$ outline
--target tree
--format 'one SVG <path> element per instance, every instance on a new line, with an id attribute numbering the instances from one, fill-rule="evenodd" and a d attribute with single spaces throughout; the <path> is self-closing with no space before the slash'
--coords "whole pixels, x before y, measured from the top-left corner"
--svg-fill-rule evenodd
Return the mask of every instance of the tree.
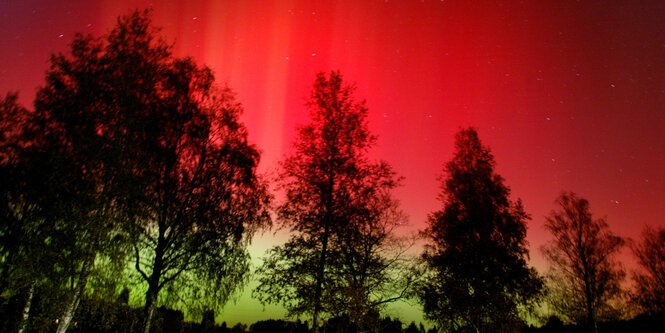
<path id="1" fill-rule="evenodd" d="M 151 317 L 161 289 L 167 288 L 169 297 L 184 297 L 189 308 L 200 311 L 207 308 L 219 309 L 244 282 L 249 268 L 248 244 L 254 232 L 270 223 L 267 207 L 269 198 L 266 187 L 256 174 L 259 157 L 258 149 L 248 144 L 246 130 L 238 121 L 240 107 L 227 92 L 219 92 L 210 105 L 192 100 L 198 93 L 204 96 L 207 92 L 193 91 L 185 104 L 198 104 L 199 109 L 181 111 L 196 112 L 190 115 L 176 114 L 161 125 L 170 132 L 156 137 L 166 146 L 161 157 L 154 166 L 157 173 L 149 194 L 154 197 L 147 207 L 150 217 L 142 222 L 138 231 L 139 239 L 135 246 L 135 268 L 148 285 L 144 331 L 148 333 Z"/>
<path id="2" fill-rule="evenodd" d="M 256 174 L 260 151 L 247 142 L 247 131 L 238 119 L 243 109 L 229 89 L 216 87 L 211 69 L 197 66 L 191 58 L 174 58 L 169 46 L 157 36 L 146 10 L 119 18 L 117 26 L 102 38 L 77 35 L 72 44 L 71 56 L 53 55 L 46 86 L 39 91 L 35 105 L 38 121 L 51 145 L 52 169 L 57 170 L 50 178 L 61 181 L 47 186 L 53 203 L 48 210 L 58 223 L 54 224 L 68 242 L 69 260 L 60 260 L 73 279 L 71 294 L 57 332 L 66 330 L 100 254 L 123 264 L 129 243 L 137 273 L 147 282 L 144 329 L 147 333 L 161 289 L 170 288 L 169 296 L 178 297 L 186 293 L 193 302 L 184 305 L 193 310 L 219 306 L 241 285 L 248 267 L 247 245 L 254 231 L 270 222 L 266 209 L 269 198 L 265 185 Z"/>
<path id="3" fill-rule="evenodd" d="M 374 177 L 365 180 L 363 187 L 358 192 L 358 201 L 353 212 L 347 213 L 350 224 L 334 237 L 337 241 L 332 248 L 329 265 L 330 275 L 335 282 L 328 286 L 330 292 L 326 301 L 328 312 L 337 317 L 345 315 L 361 330 L 370 330 L 377 331 L 379 327 L 380 312 L 387 304 L 403 298 L 409 293 L 414 277 L 411 273 L 411 258 L 405 254 L 414 242 L 407 237 L 399 237 L 395 235 L 396 229 L 406 224 L 406 217 L 398 208 L 397 202 L 391 198 L 390 192 L 377 182 L 391 176 L 378 174 Z"/>
<path id="4" fill-rule="evenodd" d="M 38 227 L 38 215 L 39 209 L 30 198 L 36 193 L 34 187 L 35 183 L 30 181 L 29 171 L 34 165 L 29 164 L 26 152 L 36 145 L 33 135 L 32 120 L 32 113 L 17 103 L 18 93 L 10 93 L 0 99 L 0 293 L 12 297 L 17 291 L 25 293 L 25 302 L 18 324 L 18 332 L 26 332 L 32 300 L 35 292 L 37 278 L 45 274 L 43 256 L 38 254 L 44 250 L 42 241 L 45 236 Z"/>
<path id="5" fill-rule="evenodd" d="M 404 331 L 404 333 L 422 333 L 418 328 L 413 320 L 409 325 Z"/>
<path id="6" fill-rule="evenodd" d="M 563 192 L 556 201 L 559 209 L 551 212 L 547 218 L 545 226 L 554 238 L 543 250 L 552 267 L 552 278 L 554 298 L 552 302 L 556 311 L 564 318 L 577 323 L 586 323 L 591 332 L 597 332 L 597 322 L 600 317 L 607 315 L 614 311 L 610 302 L 622 293 L 620 284 L 625 277 L 625 273 L 615 258 L 624 243 L 623 239 L 611 233 L 605 219 L 593 219 L 588 201 L 571 192 Z"/>
<path id="7" fill-rule="evenodd" d="M 1 210 L 2 224 L 0 228 L 2 267 L 2 291 L 9 290 L 9 296 L 18 291 L 26 291 L 26 300 L 22 316 L 19 322 L 19 330 L 26 330 L 33 296 L 40 288 L 50 290 L 48 297 L 42 300 L 41 308 L 71 308 L 57 300 L 63 296 L 59 291 L 71 287 L 73 293 L 80 289 L 76 281 L 81 262 L 85 256 L 82 251 L 86 238 L 85 226 L 78 224 L 83 213 L 94 219 L 95 214 L 88 208 L 95 190 L 91 190 L 91 177 L 79 177 L 83 159 L 71 154 L 73 142 L 53 133 L 64 130 L 52 117 L 46 117 L 42 110 L 30 111 L 16 104 L 17 94 L 10 94 L 2 101 L 0 170 L 2 181 Z"/>
<path id="8" fill-rule="evenodd" d="M 632 302 L 636 305 L 644 312 L 650 314 L 665 314 L 665 228 L 654 229 L 650 227 L 646 227 L 642 233 L 642 242 L 631 247 L 633 252 L 641 269 L 632 273 L 635 286 L 635 290 L 632 296 Z"/>
<path id="9" fill-rule="evenodd" d="M 247 142 L 247 130 L 239 120 L 242 109 L 230 89 L 216 87 L 211 69 L 197 66 L 191 58 L 175 58 L 166 44 L 156 37 L 147 14 L 135 13 L 120 19 L 116 28 L 108 35 L 105 56 L 112 65 L 113 83 L 126 88 L 127 92 L 117 95 L 119 105 L 126 107 L 129 131 L 135 136 L 134 157 L 127 161 L 138 173 L 139 182 L 144 188 L 138 200 L 137 218 L 132 230 L 134 238 L 134 267 L 148 286 L 145 298 L 144 332 L 149 332 L 151 320 L 162 289 L 168 289 L 166 302 L 185 298 L 189 310 L 201 312 L 207 308 L 217 309 L 227 301 L 231 295 L 243 285 L 249 266 L 247 246 L 254 232 L 270 223 L 267 207 L 270 198 L 265 184 L 257 175 L 259 150 Z"/>
<path id="10" fill-rule="evenodd" d="M 21 151 L 28 143 L 24 141 L 25 137 L 24 132 L 29 114 L 27 110 L 17 103 L 18 94 L 10 93 L 0 98 L 0 188 L 2 192 L 0 198 L 0 289 L 0 293 L 4 293 L 11 282 L 10 276 L 17 265 L 15 265 L 24 234 L 22 221 L 27 207 L 23 203 L 17 190 L 21 185 L 19 168 L 21 155 Z"/>
<path id="11" fill-rule="evenodd" d="M 296 328 L 299 323 L 291 322 L 279 319 L 277 320 L 271 319 L 266 320 L 260 320 L 249 326 L 249 331 L 254 332 L 293 332 Z"/>
<path id="12" fill-rule="evenodd" d="M 117 36 L 120 29 L 116 29 L 104 39 L 77 35 L 71 45 L 71 55 L 58 54 L 51 57 L 51 67 L 46 76 L 46 84 L 38 91 L 35 103 L 35 116 L 42 144 L 41 148 L 47 155 L 45 163 L 35 174 L 47 174 L 42 190 L 47 194 L 38 204 L 44 211 L 44 225 L 52 235 L 51 241 L 59 246 L 63 255 L 56 261 L 62 273 L 60 288 L 70 290 L 62 307 L 57 333 L 65 332 L 75 313 L 90 277 L 100 256 L 109 258 L 116 263 L 123 263 L 131 240 L 130 227 L 139 216 L 139 209 L 145 201 L 143 192 L 152 166 L 145 163 L 145 136 L 149 121 L 143 113 L 147 111 L 144 106 L 155 100 L 149 89 L 150 84 L 154 84 L 151 68 L 141 67 L 140 54 L 148 48 L 149 42 L 135 39 L 136 44 L 125 43 Z M 164 46 L 150 50 L 153 58 L 163 57 L 166 51 Z M 118 23 L 128 25 L 128 20 Z"/>
<path id="13" fill-rule="evenodd" d="M 353 308 L 368 314 L 367 304 L 374 309 L 395 296 L 384 297 L 394 291 L 387 286 L 396 280 L 389 274 L 399 262 L 381 257 L 391 239 L 391 231 L 404 220 L 394 200 L 390 198 L 390 190 L 397 186 L 399 181 L 387 163 L 371 163 L 365 155 L 376 141 L 367 128 L 366 118 L 368 110 L 363 102 L 357 102 L 353 95 L 355 87 L 343 83 L 340 72 L 331 72 L 329 76 L 319 72 L 308 105 L 312 123 L 298 128 L 298 139 L 294 145 L 294 153 L 281 162 L 281 172 L 278 181 L 286 196 L 286 201 L 277 208 L 279 220 L 283 226 L 291 228 L 292 236 L 285 244 L 271 249 L 260 271 L 260 284 L 254 294 L 264 303 L 283 303 L 290 315 L 313 314 L 313 329 L 318 331 L 322 312 L 331 315 L 349 314 Z"/>
<path id="14" fill-rule="evenodd" d="M 476 331 L 498 331 L 511 329 L 520 324 L 519 311 L 521 307 L 531 305 L 538 299 L 542 283 L 535 270 L 527 266 L 526 221 L 530 218 L 524 211 L 521 200 L 513 201 L 509 199 L 510 192 L 502 177 L 495 173 L 495 160 L 488 147 L 483 146 L 475 129 L 469 128 L 457 132 L 454 158 L 445 165 L 445 175 L 442 179 L 442 192 L 440 198 L 444 208 L 429 215 L 428 227 L 424 233 L 429 241 L 422 256 L 425 267 L 424 276 L 417 287 L 417 294 L 423 306 L 426 318 L 434 321 L 445 330 L 472 329 Z"/>
<path id="15" fill-rule="evenodd" d="M 393 319 L 388 316 L 382 319 L 381 320 L 380 326 L 381 326 L 379 331 L 377 332 L 384 333 L 401 333 L 403 332 L 402 323 L 398 318 Z"/>

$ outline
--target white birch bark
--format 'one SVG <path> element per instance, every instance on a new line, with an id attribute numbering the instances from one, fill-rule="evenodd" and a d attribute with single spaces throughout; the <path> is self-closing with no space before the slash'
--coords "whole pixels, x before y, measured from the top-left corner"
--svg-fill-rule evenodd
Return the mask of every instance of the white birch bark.
<path id="1" fill-rule="evenodd" d="M 35 282 L 33 281 L 30 286 L 29 290 L 28 291 L 27 298 L 23 308 L 21 320 L 19 324 L 18 331 L 16 332 L 21 333 L 25 332 L 28 324 L 29 317 L 31 305 L 31 302 L 33 297 L 35 285 Z"/>
<path id="2" fill-rule="evenodd" d="M 94 256 L 84 262 L 83 268 L 77 284 L 71 299 L 60 319 L 56 333 L 65 333 L 69 326 L 77 308 L 86 285 L 92 267 L 92 263 L 95 259 Z"/>

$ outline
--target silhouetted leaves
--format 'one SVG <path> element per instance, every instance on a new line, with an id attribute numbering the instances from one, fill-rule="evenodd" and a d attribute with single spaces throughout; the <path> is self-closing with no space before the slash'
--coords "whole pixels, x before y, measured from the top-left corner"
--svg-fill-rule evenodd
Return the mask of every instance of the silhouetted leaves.
<path id="1" fill-rule="evenodd" d="M 210 68 L 197 66 L 191 58 L 175 58 L 165 43 L 157 37 L 147 14 L 137 12 L 119 19 L 118 24 L 105 39 L 82 50 L 104 49 L 93 62 L 103 64 L 102 72 L 110 75 L 101 83 L 100 95 L 107 95 L 113 101 L 114 115 L 95 127 L 93 133 L 114 133 L 112 137 L 126 139 L 132 142 L 116 141 L 108 147 L 125 152 L 123 169 L 133 174 L 134 180 L 141 188 L 131 192 L 135 195 L 132 208 L 136 215 L 130 229 L 134 245 L 134 267 L 147 284 L 145 331 L 149 330 L 150 318 L 157 303 L 159 292 L 164 288 L 168 289 L 166 301 L 174 301 L 184 297 L 187 308 L 196 312 L 208 307 L 218 308 L 241 286 L 248 268 L 247 244 L 255 230 L 270 223 L 266 210 L 269 197 L 265 184 L 255 175 L 260 155 L 257 148 L 247 143 L 247 131 L 239 121 L 242 108 L 228 88 L 217 88 Z M 86 46 L 89 40 L 80 40 Z"/>
<path id="2" fill-rule="evenodd" d="M 279 218 L 283 225 L 289 227 L 293 233 L 286 244 L 272 248 L 260 271 L 260 284 L 255 293 L 262 302 L 282 303 L 292 315 L 311 313 L 314 317 L 314 330 L 318 329 L 320 313 L 338 316 L 346 315 L 352 322 L 368 324 L 370 318 L 378 318 L 378 309 L 384 304 L 400 297 L 409 284 L 403 273 L 403 261 L 399 244 L 403 243 L 393 235 L 394 229 L 404 222 L 404 217 L 389 193 L 399 182 L 390 166 L 385 163 L 372 163 L 365 156 L 376 140 L 367 129 L 365 104 L 354 99 L 352 86 L 343 83 L 341 75 L 333 71 L 328 77 L 322 73 L 317 76 L 311 98 L 307 104 L 310 111 L 312 123 L 298 128 L 298 139 L 294 145 L 295 151 L 283 161 L 279 184 L 286 193 L 286 201 L 278 207 Z"/>
<path id="3" fill-rule="evenodd" d="M 44 86 L 39 89 L 32 112 L 18 104 L 15 92 L 0 97 L 0 292 L 4 330 L 65 331 L 73 318 L 79 330 L 112 331 L 161 330 L 181 331 L 187 326 L 206 331 L 245 332 L 246 325 L 215 327 L 214 314 L 248 280 L 248 244 L 254 232 L 270 224 L 268 186 L 257 174 L 260 150 L 247 142 L 247 130 L 240 121 L 243 109 L 229 88 L 217 86 L 211 70 L 189 58 L 177 58 L 152 25 L 148 10 L 119 18 L 115 27 L 102 37 L 76 35 L 67 54 L 52 55 Z M 318 73 L 308 104 L 312 123 L 299 127 L 293 153 L 284 159 L 277 182 L 286 200 L 276 208 L 280 223 L 292 232 L 287 243 L 272 248 L 260 269 L 260 284 L 254 293 L 263 303 L 282 303 L 291 316 L 313 314 L 313 329 L 347 333 L 359 331 L 403 332 L 401 321 L 380 317 L 385 305 L 408 295 L 414 283 L 427 318 L 449 331 L 516 331 L 522 324 L 521 311 L 530 310 L 541 294 L 542 280 L 527 264 L 526 221 L 530 219 L 519 200 L 510 201 L 510 190 L 496 171 L 494 158 L 472 127 L 457 133 L 455 157 L 445 166 L 440 198 L 444 208 L 429 215 L 422 269 L 416 282 L 406 252 L 412 241 L 394 234 L 407 221 L 392 193 L 401 180 L 387 163 L 370 161 L 366 155 L 376 142 L 367 125 L 368 107 L 354 97 L 355 87 L 343 82 L 340 72 Z M 615 258 L 624 241 L 610 232 L 604 219 L 593 219 L 587 201 L 565 192 L 545 224 L 555 239 L 543 250 L 552 264 L 550 298 L 557 314 L 572 326 L 553 316 L 540 331 L 580 330 L 583 323 L 596 332 L 599 319 L 614 319 L 620 315 L 620 284 L 625 275 Z M 660 327 L 665 307 L 665 230 L 647 228 L 633 249 L 641 269 L 633 274 L 635 285 L 632 301 L 644 313 L 632 322 L 611 322 L 647 330 Z M 147 285 L 144 314 L 129 307 L 129 288 L 119 293 L 129 263 L 139 281 Z M 251 326 L 253 330 L 307 332 L 307 324 L 266 320 Z M 186 314 L 205 315 L 202 325 L 183 323 Z M 426 331 L 412 323 L 405 331 L 416 333 Z"/>
<path id="4" fill-rule="evenodd" d="M 632 247 L 633 253 L 637 257 L 640 270 L 633 272 L 633 278 L 635 285 L 635 290 L 632 296 L 633 303 L 639 306 L 641 311 L 645 312 L 652 315 L 665 315 L 665 228 L 660 227 L 656 229 L 647 226 L 642 233 L 642 241 Z"/>
<path id="5" fill-rule="evenodd" d="M 443 209 L 432 213 L 429 218 L 429 228 L 424 232 L 430 243 L 422 256 L 428 269 L 419 285 L 418 295 L 423 305 L 426 317 L 440 325 L 445 330 L 457 330 L 465 327 L 479 331 L 515 329 L 520 326 L 519 311 L 522 306 L 530 305 L 539 295 L 542 283 L 535 271 L 527 266 L 526 221 L 528 217 L 519 200 L 515 202 L 509 200 L 510 192 L 503 179 L 495 173 L 495 161 L 489 149 L 482 145 L 475 130 L 469 127 L 456 134 L 455 155 L 445 166 L 445 175 L 442 179 L 442 192 L 440 198 L 444 205 Z"/>
<path id="6" fill-rule="evenodd" d="M 266 210 L 269 197 L 266 185 L 256 174 L 259 150 L 247 142 L 247 130 L 238 120 L 243 109 L 229 89 L 216 87 L 211 69 L 198 66 L 191 58 L 175 58 L 167 44 L 157 37 L 156 29 L 150 26 L 149 12 L 135 12 L 118 20 L 117 26 L 102 38 L 77 35 L 71 45 L 71 54 L 52 55 L 45 86 L 37 93 L 34 114 L 17 106 L 14 94 L 2 99 L 2 150 L 0 157 L 3 176 L 2 213 L 3 222 L 0 236 L 8 240 L 1 245 L 3 282 L 10 280 L 13 268 L 21 266 L 27 283 L 49 281 L 57 290 L 69 290 L 57 332 L 64 332 L 73 316 L 91 275 L 96 288 L 107 285 L 112 296 L 117 285 L 100 280 L 103 274 L 97 274 L 99 264 L 117 269 L 115 275 L 126 268 L 126 257 L 133 252 L 134 266 L 147 283 L 146 312 L 151 315 L 161 289 L 170 288 L 167 301 L 185 297 L 185 306 L 194 312 L 209 305 L 218 309 L 245 280 L 249 264 L 246 247 L 253 232 L 271 222 Z M 145 324 L 147 332 L 151 317 L 147 314 Z M 51 263 L 53 267 L 46 269 L 42 263 Z M 28 268 L 28 263 L 40 269 Z"/>
<path id="7" fill-rule="evenodd" d="M 36 214 L 39 208 L 34 205 L 32 196 L 37 190 L 31 185 L 28 171 L 30 167 L 25 151 L 35 144 L 31 137 L 29 126 L 32 121 L 32 114 L 17 102 L 18 94 L 8 94 L 0 98 L 0 250 L 0 293 L 4 293 L 9 288 L 13 290 L 21 290 L 31 283 L 30 276 L 37 273 L 40 269 L 38 262 L 30 252 L 41 242 L 38 238 L 45 236 L 37 233 L 39 223 Z"/>
<path id="8" fill-rule="evenodd" d="M 551 284 L 551 300 L 556 311 L 564 318 L 573 322 L 586 324 L 591 332 L 598 332 L 597 323 L 600 318 L 617 317 L 612 302 L 621 292 L 620 282 L 625 278 L 625 273 L 615 258 L 624 243 L 622 239 L 611 233 L 605 219 L 593 219 L 588 201 L 571 192 L 562 194 L 557 200 L 558 210 L 551 211 L 545 226 L 555 238 L 542 250 L 551 263 L 553 272 L 550 276 Z"/>

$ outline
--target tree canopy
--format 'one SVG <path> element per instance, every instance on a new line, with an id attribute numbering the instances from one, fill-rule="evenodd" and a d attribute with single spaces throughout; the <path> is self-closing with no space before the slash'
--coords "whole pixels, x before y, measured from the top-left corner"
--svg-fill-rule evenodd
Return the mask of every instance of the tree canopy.
<path id="1" fill-rule="evenodd" d="M 612 234 L 605 219 L 593 219 L 588 201 L 571 192 L 563 192 L 556 201 L 559 208 L 551 212 L 547 218 L 545 226 L 554 238 L 542 249 L 552 266 L 551 283 L 551 301 L 559 314 L 570 321 L 580 324 L 586 324 L 591 332 L 598 332 L 597 323 L 600 318 L 610 318 L 617 315 L 619 309 L 613 307 L 612 301 L 621 294 L 621 283 L 625 276 L 623 269 L 615 259 L 624 243 L 623 239 Z"/>
<path id="2" fill-rule="evenodd" d="M 386 162 L 371 163 L 366 155 L 377 139 L 368 131 L 366 119 L 368 111 L 364 102 L 355 101 L 353 86 L 344 83 L 340 72 L 318 73 L 308 104 L 312 123 L 298 127 L 298 138 L 294 144 L 294 152 L 281 163 L 281 172 L 278 181 L 287 198 L 277 209 L 279 220 L 293 232 L 286 244 L 272 248 L 260 270 L 260 284 L 255 293 L 262 302 L 283 303 L 290 315 L 313 314 L 314 328 L 318 330 L 320 314 L 336 315 L 353 314 L 353 320 L 360 322 L 372 316 L 378 320 L 378 309 L 380 305 L 399 296 L 408 283 L 398 282 L 399 276 L 391 274 L 400 269 L 400 259 L 387 257 L 384 252 L 388 246 L 394 246 L 400 242 L 394 237 L 393 230 L 404 222 L 404 217 L 389 193 L 400 181 Z"/>
<path id="3" fill-rule="evenodd" d="M 429 242 L 422 256 L 426 267 L 425 274 L 418 287 L 418 296 L 423 305 L 426 317 L 447 330 L 472 329 L 478 331 L 504 329 L 521 325 L 519 314 L 521 307 L 532 304 L 540 292 L 542 283 L 535 270 L 527 265 L 526 221 L 530 218 L 524 210 L 520 200 L 514 201 L 509 200 L 510 191 L 502 177 L 496 174 L 494 158 L 489 149 L 482 144 L 475 129 L 467 127 L 456 134 L 454 158 L 446 164 L 439 197 L 443 204 L 443 209 L 430 214 L 425 235 Z"/>
<path id="4" fill-rule="evenodd" d="M 633 303 L 640 307 L 641 311 L 651 314 L 665 314 L 665 228 L 662 227 L 658 228 L 646 227 L 642 233 L 642 241 L 632 246 L 633 253 L 637 258 L 640 269 L 634 272 L 632 277 L 635 283 L 635 289 L 632 298 Z"/>
<path id="5" fill-rule="evenodd" d="M 19 132 L 6 130 L 3 118 L 3 144 L 10 148 L 2 152 L 3 172 L 22 170 L 10 165 L 16 161 L 25 161 L 26 180 L 31 182 L 19 193 L 30 200 L 24 207 L 38 207 L 40 215 L 33 219 L 48 236 L 39 242 L 59 251 L 56 258 L 49 258 L 58 266 L 55 270 L 65 278 L 58 288 L 69 289 L 57 332 L 64 332 L 72 318 L 96 264 L 108 258 L 122 270 L 130 255 L 137 273 L 147 284 L 144 327 L 146 333 L 161 289 L 168 288 L 171 299 L 188 299 L 184 307 L 195 311 L 210 307 L 219 308 L 244 283 L 249 266 L 247 246 L 255 231 L 270 224 L 267 186 L 257 173 L 260 151 L 247 141 L 247 130 L 239 119 L 242 108 L 229 88 L 218 86 L 210 69 L 196 64 L 191 58 L 177 58 L 151 25 L 149 11 L 137 12 L 118 18 L 117 26 L 103 37 L 76 35 L 69 54 L 53 55 L 44 87 L 38 91 L 34 113 L 28 113 L 15 106 L 15 96 L 6 97 L 2 107 L 12 111 L 6 117 L 25 119 L 27 131 Z M 3 207 L 3 216 L 25 219 L 27 210 L 13 214 Z M 3 199 L 11 199 L 10 208 L 20 204 L 15 192 L 3 195 Z M 41 249 L 35 254 L 42 257 L 49 253 Z M 11 225 L 27 225 L 20 221 Z M 28 281 L 39 278 L 34 274 Z"/>

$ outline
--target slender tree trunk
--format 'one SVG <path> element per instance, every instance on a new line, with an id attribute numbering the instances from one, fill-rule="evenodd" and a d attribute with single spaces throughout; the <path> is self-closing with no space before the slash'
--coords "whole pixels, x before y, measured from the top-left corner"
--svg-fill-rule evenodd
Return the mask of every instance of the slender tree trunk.
<path id="1" fill-rule="evenodd" d="M 583 277 L 585 292 L 586 301 L 587 323 L 590 333 L 597 333 L 597 330 L 595 320 L 595 309 L 593 305 L 594 302 L 592 290 L 591 274 L 589 272 L 589 265 L 587 261 L 585 245 L 583 239 L 584 232 L 581 230 L 577 232 L 577 246 L 580 250 L 580 259 L 582 264 L 583 270 Z"/>
<path id="2" fill-rule="evenodd" d="M 24 306 L 22 313 L 22 315 L 17 332 L 21 333 L 25 332 L 28 324 L 30 310 L 36 282 L 34 280 L 31 284 L 27 294 L 26 300 Z"/>
<path id="3" fill-rule="evenodd" d="M 60 318 L 58 327 L 55 333 L 65 333 L 69 326 L 79 304 L 82 295 L 85 289 L 96 255 L 92 255 L 92 256 L 85 260 L 83 266 L 80 276 L 71 299 L 67 305 L 64 312 Z"/>
<path id="4" fill-rule="evenodd" d="M 313 319 L 313 332 L 318 333 L 319 319 L 319 314 L 322 309 L 321 303 L 322 291 L 322 287 L 324 275 L 326 257 L 327 253 L 327 249 L 329 234 L 329 229 L 327 221 L 324 227 L 324 232 L 322 242 L 322 248 L 321 250 L 316 281 L 315 296 L 315 305 Z"/>
<path id="5" fill-rule="evenodd" d="M 146 294 L 146 301 L 144 311 L 143 333 L 149 333 L 150 331 L 151 321 L 153 316 L 160 287 L 160 281 L 163 268 L 164 245 L 165 241 L 160 227 L 160 232 L 155 253 L 155 257 L 153 263 L 153 269 L 148 281 L 149 288 Z"/>
<path id="6" fill-rule="evenodd" d="M 597 333 L 597 327 L 595 317 L 595 309 L 594 309 L 589 291 L 587 291 L 587 318 L 589 329 L 591 333 Z"/>
<path id="7" fill-rule="evenodd" d="M 329 197 L 324 200 L 325 208 L 325 214 L 323 219 L 324 225 L 324 229 L 322 241 L 322 245 L 316 280 L 315 295 L 315 303 L 313 319 L 313 333 L 318 333 L 319 325 L 319 315 L 322 309 L 321 301 L 323 282 L 324 277 L 328 243 L 332 214 L 334 187 L 335 170 L 332 162 L 328 167 L 328 181 L 326 193 Z M 334 149 L 331 152 L 331 161 L 335 161 L 335 154 Z"/>
<path id="8" fill-rule="evenodd" d="M 587 274 L 585 274 L 585 284 L 586 304 L 587 318 L 589 329 L 591 333 L 597 333 L 597 329 L 595 312 L 596 310 L 593 304 L 594 302 L 590 284 Z"/>
<path id="9" fill-rule="evenodd" d="M 149 333 L 156 303 L 157 296 L 157 292 L 150 286 L 148 292 L 146 295 L 146 301 L 144 317 L 143 330 L 144 333 Z"/>
<path id="10" fill-rule="evenodd" d="M 317 310 L 315 305 L 315 309 L 313 317 L 313 324 L 312 328 L 314 333 L 318 333 L 318 308 Z"/>

